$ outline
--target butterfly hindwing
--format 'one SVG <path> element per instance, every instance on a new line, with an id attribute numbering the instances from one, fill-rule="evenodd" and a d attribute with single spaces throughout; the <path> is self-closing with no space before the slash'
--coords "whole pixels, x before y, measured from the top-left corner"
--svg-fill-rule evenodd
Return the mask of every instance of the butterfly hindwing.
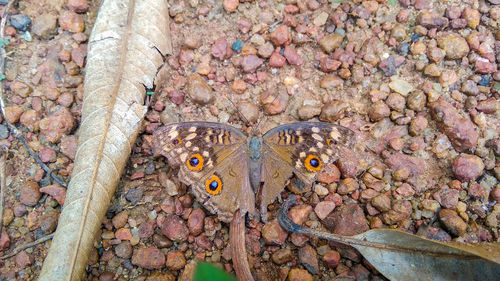
<path id="1" fill-rule="evenodd" d="M 211 211 L 218 214 L 220 219 L 227 222 L 231 220 L 233 213 L 239 208 L 243 213 L 253 210 L 255 197 L 250 187 L 248 173 L 243 171 L 248 171 L 248 158 L 246 136 L 238 130 L 230 126 L 217 123 L 203 122 L 184 122 L 160 127 L 153 135 L 153 146 L 155 154 L 161 154 L 167 158 L 170 166 L 179 167 L 179 180 L 192 187 L 192 191 L 199 202 L 203 204 Z"/>
<path id="2" fill-rule="evenodd" d="M 335 161 L 339 158 L 342 149 L 351 148 L 354 144 L 354 133 L 347 128 L 338 125 L 322 122 L 297 122 L 276 127 L 267 132 L 263 137 L 262 180 L 264 184 L 262 189 L 261 212 L 265 211 L 268 204 L 272 203 L 277 196 L 283 190 L 286 180 L 290 178 L 294 174 L 302 181 L 308 185 L 312 184 L 315 179 L 316 174 L 326 165 Z"/>

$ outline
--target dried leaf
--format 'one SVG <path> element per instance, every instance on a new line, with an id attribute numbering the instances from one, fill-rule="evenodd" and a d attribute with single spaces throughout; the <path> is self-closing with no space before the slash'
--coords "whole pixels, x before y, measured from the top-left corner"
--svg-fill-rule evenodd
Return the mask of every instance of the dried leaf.
<path id="1" fill-rule="evenodd" d="M 292 195 L 283 205 L 280 210 L 279 219 L 280 225 L 288 231 L 317 237 L 351 246 L 357 249 L 381 274 L 392 280 L 496 280 L 500 274 L 500 244 L 494 243 L 467 244 L 455 243 L 445 243 L 427 239 L 401 231 L 384 229 L 371 230 L 351 237 L 332 234 L 303 227 L 292 222 L 287 216 L 288 210 L 296 201 L 296 197 Z"/>
<path id="2" fill-rule="evenodd" d="M 163 56 L 171 52 L 171 46 L 169 30 L 169 15 L 166 0 L 104 0 L 89 40 L 82 117 L 79 132 L 79 145 L 75 159 L 72 177 L 69 185 L 66 199 L 52 244 L 43 266 L 39 280 L 81 280 L 84 272 L 95 235 L 98 231 L 141 126 L 147 108 L 144 104 L 146 89 L 153 89 L 155 76 L 163 61 Z"/>

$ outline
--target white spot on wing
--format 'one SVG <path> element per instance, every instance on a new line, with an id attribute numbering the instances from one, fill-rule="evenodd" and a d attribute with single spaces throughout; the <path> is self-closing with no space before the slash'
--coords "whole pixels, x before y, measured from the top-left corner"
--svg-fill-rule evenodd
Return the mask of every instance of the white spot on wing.
<path id="1" fill-rule="evenodd" d="M 306 155 L 306 153 L 304 152 L 300 152 L 299 155 L 300 158 L 304 158 Z"/>
<path id="2" fill-rule="evenodd" d="M 322 149 L 324 145 L 323 144 L 322 142 L 318 142 L 317 144 L 318 148 Z"/>
<path id="3" fill-rule="evenodd" d="M 300 168 L 302 165 L 301 161 L 297 160 L 295 166 L 296 168 Z"/>
<path id="4" fill-rule="evenodd" d="M 312 147 L 308 150 L 311 152 L 317 152 L 317 149 L 313 147 Z"/>
<path id="5" fill-rule="evenodd" d="M 336 129 L 338 128 L 332 128 L 332 132 L 331 130 L 330 136 L 333 137 L 331 138 L 337 141 L 339 140 L 340 136 L 340 134 L 338 130 Z"/>
<path id="6" fill-rule="evenodd" d="M 178 148 L 175 150 L 177 154 L 178 154 L 182 153 L 183 149 L 184 148 Z"/>
<path id="7" fill-rule="evenodd" d="M 213 163 L 211 159 L 208 159 L 207 163 L 206 164 L 208 168 L 212 168 L 213 167 Z"/>
<path id="8" fill-rule="evenodd" d="M 316 140 L 321 141 L 324 139 L 318 134 L 314 133 L 313 135 L 312 133 L 312 137 Z"/>
<path id="9" fill-rule="evenodd" d="M 168 136 L 170 139 L 171 140 L 175 138 L 179 135 L 179 132 L 176 130 L 171 130 L 168 134 Z"/>
<path id="10" fill-rule="evenodd" d="M 189 140 L 193 139 L 198 135 L 196 133 L 192 133 L 188 135 L 187 135 L 185 139 L 185 140 Z"/>
<path id="11" fill-rule="evenodd" d="M 327 154 L 331 155 L 332 153 L 333 155 L 333 150 L 329 149 L 326 150 Z"/>
<path id="12" fill-rule="evenodd" d="M 187 158 L 188 154 L 186 153 L 182 153 L 180 156 L 181 161 L 184 162 L 188 159 Z"/>
<path id="13" fill-rule="evenodd" d="M 209 156 L 209 155 L 208 151 L 203 151 L 202 156 L 206 158 L 210 157 Z"/>
<path id="14" fill-rule="evenodd" d="M 204 142 L 208 142 L 207 143 L 211 141 L 210 136 L 207 135 L 204 140 L 206 141 Z"/>
<path id="15" fill-rule="evenodd" d="M 319 133 L 320 131 L 321 130 L 317 127 L 312 127 L 312 129 L 311 129 L 313 133 Z"/>
<path id="16" fill-rule="evenodd" d="M 328 163 L 329 161 L 329 157 L 325 154 L 321 154 L 321 156 L 320 156 L 322 161 L 324 162 L 322 163 Z"/>
<path id="17" fill-rule="evenodd" d="M 194 147 L 193 146 L 192 151 L 196 152 L 199 151 L 199 147 Z"/>
<path id="18" fill-rule="evenodd" d="M 192 128 L 191 126 L 188 130 L 188 132 L 195 132 L 197 128 L 194 126 Z"/>
<path id="19" fill-rule="evenodd" d="M 185 143 L 185 147 L 188 148 L 193 144 L 189 141 L 188 141 L 186 142 Z"/>

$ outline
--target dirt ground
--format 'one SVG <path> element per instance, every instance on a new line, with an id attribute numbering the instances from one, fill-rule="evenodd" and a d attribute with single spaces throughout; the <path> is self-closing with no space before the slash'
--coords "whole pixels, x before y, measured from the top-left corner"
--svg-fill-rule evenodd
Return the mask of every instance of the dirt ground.
<path id="1" fill-rule="evenodd" d="M 325 168 L 314 186 L 299 192 L 292 181 L 282 193 L 299 193 L 301 202 L 288 215 L 298 224 L 343 235 L 351 235 L 377 228 L 395 228 L 440 241 L 498 242 L 500 213 L 500 104 L 500 72 L 496 69 L 500 58 L 500 0 L 438 1 L 434 0 L 360 1 L 289 0 L 283 1 L 169 1 L 174 54 L 167 58 L 169 80 L 165 85 L 157 85 L 145 123 L 102 225 L 86 271 L 86 280 L 190 280 L 196 261 L 205 260 L 234 273 L 229 248 L 229 227 L 200 205 L 163 158 L 152 156 L 151 135 L 161 125 L 173 122 L 203 120 L 229 124 L 246 132 L 255 126 L 263 133 L 277 125 L 298 121 L 324 121 L 346 126 L 356 133 L 356 144 L 348 154 Z M 22 131 L 29 145 L 52 170 L 68 183 L 76 150 L 84 84 L 86 44 L 101 1 L 73 0 L 17 1 L 9 11 L 10 19 L 5 30 L 8 41 L 4 87 L 7 119 Z M 281 202 L 277 200 L 269 206 L 270 222 L 248 221 L 246 243 L 250 264 L 256 280 L 386 280 L 357 251 L 325 241 L 285 232 L 275 220 Z M 66 191 L 50 179 L 30 156 L 22 144 L 2 122 L 0 126 L 0 146 L 8 148 L 3 224 L 0 242 L 0 256 L 8 254 L 15 248 L 54 232 Z M 47 241 L 0 261 L 0 280 L 36 280 L 50 245 Z"/>

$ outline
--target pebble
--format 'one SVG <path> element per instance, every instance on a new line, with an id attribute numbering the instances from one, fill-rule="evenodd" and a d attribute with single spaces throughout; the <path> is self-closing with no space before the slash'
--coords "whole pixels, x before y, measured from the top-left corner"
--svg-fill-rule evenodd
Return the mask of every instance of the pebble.
<path id="1" fill-rule="evenodd" d="M 327 20 L 328 20 L 329 14 L 325 12 L 321 12 L 320 14 L 316 16 L 313 20 L 313 24 L 316 26 L 322 26 L 326 24 Z"/>
<path id="2" fill-rule="evenodd" d="M 7 127 L 8 126 L 6 126 L 2 124 L 0 124 L 0 140 L 3 140 L 8 138 L 9 136 L 9 131 Z"/>
<path id="3" fill-rule="evenodd" d="M 440 131 L 444 133 L 449 139 L 455 149 L 459 152 L 467 151 L 477 146 L 478 138 L 478 133 L 474 128 L 472 121 L 468 118 L 461 117 L 454 107 L 441 97 L 434 102 L 428 104 L 432 116 L 439 124 Z"/>
<path id="4" fill-rule="evenodd" d="M 414 91 L 414 87 L 409 83 L 403 80 L 396 77 L 391 77 L 391 81 L 389 84 L 390 89 L 406 97 L 410 92 Z"/>
<path id="5" fill-rule="evenodd" d="M 345 113 L 349 110 L 350 106 L 348 103 L 340 101 L 341 100 L 335 100 L 324 105 L 321 109 L 321 113 L 319 119 L 322 121 L 328 122 L 332 122 L 332 123 L 343 117 Z"/>
<path id="6" fill-rule="evenodd" d="M 49 195 L 57 201 L 60 206 L 63 206 L 65 201 L 66 193 L 66 189 L 63 187 L 57 184 L 52 184 L 54 185 L 48 185 L 43 187 L 39 189 L 40 192 L 45 193 Z"/>
<path id="7" fill-rule="evenodd" d="M 313 281 L 313 278 L 311 274 L 306 270 L 298 268 L 294 268 L 290 270 L 288 274 L 288 281 Z"/>
<path id="8" fill-rule="evenodd" d="M 226 12 L 230 13 L 235 12 L 239 5 L 239 1 L 237 0 L 224 0 L 223 2 L 223 6 L 226 11 Z"/>
<path id="9" fill-rule="evenodd" d="M 424 110 L 427 100 L 426 96 L 424 92 L 420 90 L 418 90 L 411 92 L 411 93 L 407 98 L 407 107 L 410 109 L 418 112 Z"/>
<path id="10" fill-rule="evenodd" d="M 339 253 L 340 252 L 338 252 L 334 250 L 329 250 L 323 255 L 323 259 L 325 262 L 329 267 L 334 269 L 338 267 L 336 266 L 339 266 L 341 257 Z"/>
<path id="11" fill-rule="evenodd" d="M 274 48 L 272 44 L 270 43 L 266 43 L 264 44 L 259 46 L 257 52 L 259 56 L 263 58 L 267 58 L 271 57 L 274 52 Z M 279 55 L 279 52 L 278 53 Z"/>
<path id="12" fill-rule="evenodd" d="M 274 219 L 263 226 L 262 231 L 262 236 L 264 240 L 265 243 L 269 245 L 283 245 L 288 235 L 288 234 L 279 224 L 278 220 Z"/>
<path id="13" fill-rule="evenodd" d="M 474 180 L 480 176 L 483 172 L 484 168 L 484 164 L 481 158 L 475 155 L 467 154 L 462 154 L 453 159 L 452 165 L 452 170 L 456 177 L 461 181 L 467 181 Z"/>
<path id="14" fill-rule="evenodd" d="M 355 179 L 351 178 L 347 178 L 343 180 L 337 189 L 337 193 L 341 195 L 345 195 L 350 194 L 355 191 L 358 190 L 359 186 L 358 182 Z"/>
<path id="15" fill-rule="evenodd" d="M 181 251 L 175 250 L 170 250 L 167 255 L 166 266 L 171 270 L 179 270 L 183 268 L 186 264 L 186 259 L 184 255 Z"/>
<path id="16" fill-rule="evenodd" d="M 286 45 L 290 44 L 290 43 L 292 39 L 289 29 L 289 27 L 285 25 L 279 25 L 270 35 L 270 39 L 276 47 L 277 46 Z"/>
<path id="17" fill-rule="evenodd" d="M 326 89 L 330 89 L 338 87 L 343 85 L 344 82 L 342 78 L 335 74 L 329 74 L 324 76 L 320 83 L 320 87 Z"/>
<path id="18" fill-rule="evenodd" d="M 458 34 L 454 33 L 449 33 L 441 36 L 437 39 L 438 46 L 445 51 L 445 57 L 449 59 L 460 59 L 465 56 L 469 53 L 469 45 L 466 40 Z"/>
<path id="19" fill-rule="evenodd" d="M 342 42 L 343 42 L 344 36 L 334 33 L 333 34 L 329 34 L 324 36 L 319 40 L 319 44 L 320 46 L 323 50 L 324 51 L 329 54 L 331 53 L 341 46 Z"/>
<path id="20" fill-rule="evenodd" d="M 68 135 L 73 128 L 75 123 L 74 118 L 70 112 L 65 108 L 64 108 L 47 117 L 41 120 L 39 125 L 40 127 L 40 131 L 47 141 L 51 143 L 57 143 L 61 139 L 63 135 Z"/>
<path id="21" fill-rule="evenodd" d="M 368 114 L 371 120 L 376 122 L 390 116 L 390 109 L 387 105 L 387 104 L 382 101 L 378 101 L 373 104 L 369 110 Z"/>
<path id="22" fill-rule="evenodd" d="M 85 27 L 84 21 L 82 16 L 72 11 L 68 11 L 66 10 L 61 13 L 58 19 L 59 24 L 62 29 L 66 31 L 69 31 L 75 33 L 80 33 L 84 31 Z"/>
<path id="23" fill-rule="evenodd" d="M 469 186 L 468 191 L 468 195 L 472 197 L 474 199 L 483 199 L 487 198 L 486 193 L 485 186 L 484 188 L 481 184 L 473 183 Z M 484 211 L 482 208 L 481 206 L 481 210 Z"/>
<path id="24" fill-rule="evenodd" d="M 175 215 L 169 215 L 162 223 L 160 226 L 162 232 L 166 237 L 175 242 L 182 242 L 186 240 L 189 233 L 189 230 L 184 221 L 179 217 Z"/>
<path id="25" fill-rule="evenodd" d="M 121 211 L 112 218 L 112 222 L 113 226 L 117 229 L 124 227 L 128 221 L 128 212 L 126 211 Z"/>
<path id="26" fill-rule="evenodd" d="M 335 234 L 351 236 L 367 231 L 369 229 L 368 222 L 365 217 L 364 213 L 362 209 L 358 204 L 354 203 L 348 203 L 350 204 L 342 205 L 336 209 L 322 221 L 323 225 L 329 230 Z"/>
<path id="27" fill-rule="evenodd" d="M 30 25 L 31 24 L 31 20 L 27 15 L 23 14 L 16 14 L 18 15 L 14 15 L 10 16 L 10 22 L 12 26 L 18 30 L 22 31 L 26 31 L 29 24 Z"/>
<path id="28" fill-rule="evenodd" d="M 467 26 L 471 28 L 471 29 L 475 29 L 479 24 L 480 22 L 481 14 L 477 10 L 467 7 L 463 10 L 462 15 L 462 16 L 467 22 Z"/>
<path id="29" fill-rule="evenodd" d="M 34 182 L 29 181 L 22 187 L 19 200 L 23 204 L 31 207 L 36 206 L 41 197 L 41 195 L 38 184 Z"/>
<path id="30" fill-rule="evenodd" d="M 8 234 L 5 230 L 5 228 L 3 228 L 1 233 L 0 240 L 0 250 L 3 250 L 9 248 L 10 244 L 10 238 Z"/>
<path id="31" fill-rule="evenodd" d="M 14 106 L 9 106 L 5 107 L 5 119 L 11 123 L 12 124 L 16 124 L 20 119 L 20 118 L 24 111 L 21 107 L 17 105 L 12 105 Z"/>
<path id="32" fill-rule="evenodd" d="M 148 248 L 138 248 L 133 251 L 132 261 L 131 262 L 135 265 L 144 268 L 153 270 L 154 269 L 158 269 L 162 268 L 165 264 L 165 256 L 162 251 L 154 247 L 150 247 Z"/>
<path id="33" fill-rule="evenodd" d="M 249 56 L 244 56 L 241 63 L 242 69 L 243 67 L 244 72 L 248 73 L 252 73 L 256 71 L 263 63 L 264 61 L 255 55 L 247 55 Z"/>
<path id="34" fill-rule="evenodd" d="M 256 104 L 249 102 L 243 102 L 238 105 L 238 109 L 240 113 L 244 116 L 247 122 L 252 124 L 256 123 L 259 117 L 259 108 Z"/>
<path id="35" fill-rule="evenodd" d="M 206 105 L 212 103 L 214 100 L 213 90 L 201 76 L 196 73 L 194 73 L 188 76 L 187 93 L 192 100 L 194 102 L 201 105 Z"/>
<path id="36" fill-rule="evenodd" d="M 284 66 L 286 62 L 286 58 L 283 56 L 278 53 L 280 52 L 273 52 L 270 58 L 269 62 L 269 66 L 273 67 L 274 68 L 280 68 Z"/>
<path id="37" fill-rule="evenodd" d="M 428 122 L 426 118 L 422 115 L 419 115 L 411 121 L 409 128 L 409 133 L 413 136 L 417 136 L 422 134 L 427 127 L 428 126 Z"/>
<path id="38" fill-rule="evenodd" d="M 262 92 L 260 96 L 260 102 L 265 114 L 269 115 L 273 115 L 278 114 L 284 111 L 288 103 L 289 98 L 288 94 L 284 91 L 278 91 L 277 96 L 275 92 L 271 90 L 267 90 Z"/>
<path id="39" fill-rule="evenodd" d="M 231 88 L 235 93 L 239 94 L 243 94 L 247 88 L 247 85 L 245 81 L 241 80 L 237 79 L 239 80 L 236 80 L 232 83 Z"/>
<path id="40" fill-rule="evenodd" d="M 320 220 L 324 220 L 335 208 L 336 206 L 335 202 L 329 201 L 322 201 L 315 205 L 314 211 Z"/>
<path id="41" fill-rule="evenodd" d="M 417 15 L 416 20 L 418 24 L 427 28 L 434 28 L 441 29 L 447 26 L 448 24 L 448 19 L 442 16 L 436 12 L 431 10 L 426 10 L 422 11 Z"/>
<path id="42" fill-rule="evenodd" d="M 290 65 L 301 65 L 304 63 L 304 59 L 296 52 L 295 48 L 294 48 L 289 45 L 287 45 L 286 47 L 285 45 L 284 53 L 283 51 L 284 56 Z"/>
<path id="43" fill-rule="evenodd" d="M 18 268 L 23 269 L 27 267 L 32 264 L 33 264 L 34 260 L 33 256 L 27 253 L 26 250 L 24 250 L 20 252 L 15 256 L 15 262 Z"/>
<path id="44" fill-rule="evenodd" d="M 299 225 L 301 225 L 308 219 L 309 215 L 312 211 L 313 208 L 309 205 L 301 204 L 303 205 L 298 205 L 291 208 L 288 215 L 293 222 Z"/>
<path id="45" fill-rule="evenodd" d="M 117 245 L 116 245 L 114 250 L 116 255 L 117 256 L 124 259 L 129 259 L 131 258 L 133 253 L 133 249 L 131 243 L 127 241 L 122 241 L 122 242 Z"/>
<path id="46" fill-rule="evenodd" d="M 391 208 L 391 200 L 388 196 L 384 194 L 380 194 L 372 199 L 371 202 L 372 206 L 379 210 L 379 211 L 384 212 L 389 211 Z"/>
<path id="47" fill-rule="evenodd" d="M 121 241 L 127 240 L 127 241 L 132 239 L 132 234 L 130 230 L 131 229 L 125 228 L 121 228 L 117 230 L 115 234 L 115 238 L 118 239 L 123 240 Z"/>
<path id="48" fill-rule="evenodd" d="M 280 249 L 274 253 L 273 254 L 271 258 L 272 258 L 273 262 L 279 265 L 285 264 L 293 259 L 293 255 L 291 250 L 288 248 L 283 248 L 285 249 Z"/>
<path id="49" fill-rule="evenodd" d="M 305 106 L 302 106 L 297 110 L 297 114 L 300 120 L 307 120 L 311 119 L 316 116 L 320 115 L 321 111 L 321 108 L 317 106 L 309 105 L 303 105 Z"/>
<path id="50" fill-rule="evenodd" d="M 144 191 L 141 187 L 137 187 L 139 188 L 133 188 L 128 191 L 125 196 L 125 199 L 130 202 L 131 202 L 132 205 L 136 205 L 142 198 Z"/>
<path id="51" fill-rule="evenodd" d="M 433 198 L 440 203 L 443 207 L 448 209 L 455 208 L 458 203 L 459 197 L 459 190 L 446 188 L 442 188 L 437 192 L 433 194 Z"/>
<path id="52" fill-rule="evenodd" d="M 252 23 L 249 19 L 242 17 L 236 21 L 236 25 L 240 31 L 240 32 L 244 34 L 248 33 L 251 29 L 252 27 Z"/>
<path id="53" fill-rule="evenodd" d="M 467 227 L 467 225 L 457 213 L 456 211 L 449 209 L 442 209 L 439 213 L 438 217 L 440 221 L 443 225 L 448 231 L 448 232 L 454 236 L 461 236 L 465 234 Z"/>
<path id="54" fill-rule="evenodd" d="M 299 250 L 298 254 L 299 260 L 304 267 L 312 274 L 315 274 L 319 272 L 319 266 L 317 256 L 315 249 L 311 246 L 310 245 L 306 245 Z"/>
<path id="55" fill-rule="evenodd" d="M 201 208 L 197 208 L 192 211 L 189 216 L 187 223 L 188 228 L 191 235 L 196 236 L 202 233 L 202 232 L 204 228 L 205 213 L 204 212 Z"/>
<path id="56" fill-rule="evenodd" d="M 214 43 L 211 49 L 212 55 L 216 58 L 223 60 L 228 59 L 231 55 L 232 52 L 230 47 L 227 41 L 226 37 L 219 37 Z"/>
<path id="57" fill-rule="evenodd" d="M 491 97 L 487 99 L 479 102 L 475 108 L 479 111 L 488 114 L 494 114 L 498 111 L 500 107 L 500 103 L 493 97 Z"/>

